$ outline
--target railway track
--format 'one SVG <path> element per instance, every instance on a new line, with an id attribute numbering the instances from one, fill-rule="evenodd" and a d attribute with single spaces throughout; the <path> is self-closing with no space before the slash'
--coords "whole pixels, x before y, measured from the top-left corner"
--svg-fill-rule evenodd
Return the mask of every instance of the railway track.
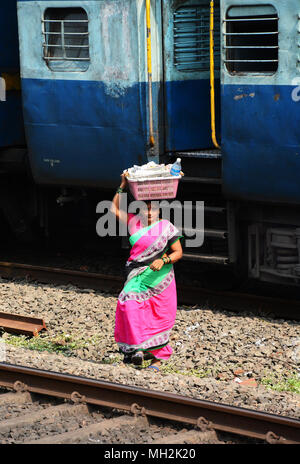
<path id="1" fill-rule="evenodd" d="M 227 434 L 235 436 L 238 442 L 243 438 L 270 443 L 293 444 L 300 444 L 300 421 L 298 420 L 236 407 L 184 397 L 177 395 L 80 377 L 7 364 L 0 362 L 0 386 L 12 392 L 0 394 L 0 443 L 52 444 L 57 443 L 121 443 L 170 444 L 226 443 L 222 437 Z M 37 394 L 40 401 L 35 400 Z"/>
<path id="2" fill-rule="evenodd" d="M 228 291 L 218 291 L 206 289 L 199 286 L 190 286 L 178 284 L 177 286 L 178 300 L 179 304 L 190 305 L 198 305 L 202 304 L 215 305 L 228 310 L 237 311 L 246 310 L 256 312 L 269 312 L 277 316 L 299 320 L 300 318 L 300 301 L 281 299 L 245 293 L 240 293 Z M 24 278 L 30 281 L 37 281 L 42 283 L 61 284 L 72 284 L 82 288 L 88 288 L 116 294 L 120 291 L 124 282 L 124 277 L 104 274 L 50 267 L 16 263 L 14 262 L 0 262 L 0 276 L 4 278 Z"/>

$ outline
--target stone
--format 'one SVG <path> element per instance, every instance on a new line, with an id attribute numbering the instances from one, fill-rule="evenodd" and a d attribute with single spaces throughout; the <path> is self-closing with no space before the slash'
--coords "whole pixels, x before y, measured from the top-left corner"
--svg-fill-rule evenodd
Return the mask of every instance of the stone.
<path id="1" fill-rule="evenodd" d="M 254 378 L 250 378 L 245 380 L 244 380 L 239 383 L 240 385 L 250 387 L 257 387 L 258 385 L 255 379 Z"/>
<path id="2" fill-rule="evenodd" d="M 240 368 L 237 369 L 233 371 L 233 372 L 235 376 L 239 376 L 244 374 L 244 370 Z"/>

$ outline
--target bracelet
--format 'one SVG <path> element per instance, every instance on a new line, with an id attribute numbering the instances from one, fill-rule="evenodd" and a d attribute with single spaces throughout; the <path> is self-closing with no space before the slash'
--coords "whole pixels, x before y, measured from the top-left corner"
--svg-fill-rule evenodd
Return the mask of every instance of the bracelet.
<path id="1" fill-rule="evenodd" d="M 165 259 L 167 258 L 162 257 L 164 258 L 160 258 L 162 259 L 164 264 L 166 264 L 166 263 Z"/>
<path id="2" fill-rule="evenodd" d="M 123 193 L 124 192 L 123 188 L 119 187 L 116 193 Z"/>

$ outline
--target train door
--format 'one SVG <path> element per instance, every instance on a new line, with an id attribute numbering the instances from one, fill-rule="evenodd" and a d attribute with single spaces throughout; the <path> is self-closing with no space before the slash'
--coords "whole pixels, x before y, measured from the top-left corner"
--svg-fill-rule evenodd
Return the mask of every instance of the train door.
<path id="1" fill-rule="evenodd" d="M 200 150 L 213 147 L 211 135 L 210 88 L 210 4 L 209 0 L 163 0 L 162 4 L 163 12 L 163 41 L 165 101 L 165 141 L 166 151 Z M 220 11 L 219 2 L 215 2 L 215 67 L 216 113 L 217 135 L 220 131 L 220 81 L 219 77 L 220 59 L 220 27 L 219 23 Z"/>

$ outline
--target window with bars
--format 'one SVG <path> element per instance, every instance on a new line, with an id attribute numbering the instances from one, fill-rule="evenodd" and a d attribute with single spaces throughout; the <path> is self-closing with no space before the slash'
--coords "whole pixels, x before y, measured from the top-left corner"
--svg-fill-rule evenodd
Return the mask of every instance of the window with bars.
<path id="1" fill-rule="evenodd" d="M 225 20 L 226 25 L 224 45 L 225 49 L 225 64 L 229 73 L 261 73 L 272 74 L 276 72 L 278 68 L 279 56 L 279 43 L 278 38 L 279 34 L 278 27 L 278 15 L 274 7 L 268 7 L 268 12 L 263 10 L 264 6 L 256 6 L 255 10 L 255 14 L 244 15 L 242 10 L 247 11 L 247 7 L 236 7 L 237 15 L 230 9 Z M 260 9 L 263 14 L 260 14 Z"/>
<path id="2" fill-rule="evenodd" d="M 86 71 L 90 65 L 89 44 L 89 40 L 88 17 L 86 11 L 81 8 L 47 8 L 44 15 L 44 19 L 42 20 L 44 41 L 43 46 L 43 56 L 49 68 L 54 71 Z"/>
<path id="3" fill-rule="evenodd" d="M 209 71 L 210 67 L 210 9 L 208 5 L 206 6 L 188 6 L 177 9 L 174 13 L 174 65 L 178 71 L 186 72 L 197 71 Z M 215 68 L 220 69 L 220 10 L 216 7 L 215 15 L 214 46 Z"/>

